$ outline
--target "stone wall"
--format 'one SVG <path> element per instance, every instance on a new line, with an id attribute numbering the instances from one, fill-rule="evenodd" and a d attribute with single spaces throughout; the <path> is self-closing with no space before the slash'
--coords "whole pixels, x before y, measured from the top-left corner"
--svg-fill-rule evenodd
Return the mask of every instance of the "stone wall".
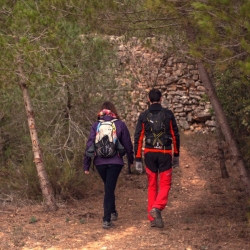
<path id="1" fill-rule="evenodd" d="M 128 90 L 128 98 L 131 99 L 132 105 L 127 105 L 126 116 L 126 122 L 131 125 L 134 126 L 140 113 L 148 107 L 147 98 L 149 90 L 153 87 L 161 89 L 163 96 L 162 106 L 167 108 L 173 111 L 180 129 L 184 130 L 201 131 L 211 131 L 215 130 L 215 119 L 212 111 L 212 107 L 206 96 L 202 82 L 200 81 L 197 66 L 190 61 L 186 59 L 178 57 L 166 51 L 168 44 L 164 44 L 163 40 L 159 41 L 150 40 L 146 40 L 142 43 L 139 39 L 134 38 L 125 43 L 121 37 L 111 37 L 111 42 L 117 44 L 121 67 L 118 73 L 117 81 L 126 86 Z"/>

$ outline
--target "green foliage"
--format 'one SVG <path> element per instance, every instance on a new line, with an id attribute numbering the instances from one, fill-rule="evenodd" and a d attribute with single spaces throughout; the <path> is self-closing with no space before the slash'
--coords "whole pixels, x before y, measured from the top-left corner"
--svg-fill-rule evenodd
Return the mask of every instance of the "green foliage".
<path id="1" fill-rule="evenodd" d="M 81 219 L 79 220 L 80 224 L 85 224 L 85 219 Z"/>
<path id="2" fill-rule="evenodd" d="M 35 216 L 32 216 L 29 221 L 30 224 L 33 224 L 39 221 L 37 219 Z"/>
<path id="3" fill-rule="evenodd" d="M 250 58 L 248 58 L 244 61 L 239 61 L 238 64 L 241 69 L 242 69 L 242 73 L 243 72 L 247 75 L 249 75 L 250 73 Z"/>
<path id="4" fill-rule="evenodd" d="M 46 170 L 48 174 L 50 182 L 53 187 L 56 197 L 56 198 L 64 200 L 75 199 L 79 199 L 84 197 L 85 191 L 85 186 L 89 183 L 84 174 L 81 163 L 82 157 L 78 159 L 77 163 L 78 163 L 75 167 L 70 165 L 68 161 L 61 162 L 54 156 L 46 154 L 45 160 Z M 26 199 L 41 200 L 42 196 L 36 170 L 31 153 L 23 160 L 23 164 L 15 165 L 10 161 L 6 163 L 6 167 L 1 166 L 1 172 L 5 174 L 0 176 L 1 183 L 0 188 L 4 192 L 10 192 L 14 190 L 17 195 Z"/>
<path id="5" fill-rule="evenodd" d="M 66 160 L 60 163 L 59 161 L 52 156 L 46 158 L 47 171 L 49 176 L 50 181 L 52 184 L 56 197 L 64 200 L 68 200 L 72 198 L 77 199 L 83 198 L 85 193 L 84 187 L 86 184 L 86 177 L 84 174 L 82 167 L 82 162 L 81 164 L 82 156 L 78 161 L 76 166 L 71 166 Z"/>
<path id="6" fill-rule="evenodd" d="M 197 50 L 201 53 L 203 58 L 216 65 L 217 69 L 221 68 L 223 70 L 232 63 L 239 62 L 239 69 L 244 74 L 248 74 L 247 68 L 249 57 L 247 53 L 250 41 L 249 32 L 247 32 L 249 21 L 249 12 L 250 10 L 249 1 L 244 0 L 238 1 L 227 0 L 215 1 L 211 0 L 201 4 L 199 1 L 194 1 L 191 5 L 193 8 L 192 16 L 194 17 L 192 24 L 196 28 L 198 35 L 195 42 Z"/>
<path id="7" fill-rule="evenodd" d="M 102 102 L 108 98 L 112 101 L 113 92 L 115 87 L 113 79 L 113 75 L 110 71 L 116 64 L 112 59 L 114 55 L 108 41 L 104 40 L 99 37 L 86 36 L 82 41 L 84 45 L 81 50 L 84 60 L 75 62 L 81 64 L 80 71 L 76 71 L 66 78 L 66 83 L 64 76 L 57 76 L 54 84 L 30 85 L 30 94 L 32 99 L 40 141 L 44 154 L 44 162 L 51 182 L 57 197 L 63 199 L 76 198 L 80 198 L 84 196 L 83 186 L 87 183 L 84 177 L 82 167 L 82 159 L 86 140 L 89 133 L 90 125 L 96 118 L 97 111 Z M 5 173 L 1 182 L 2 189 L 6 190 L 10 188 L 26 198 L 41 199 L 41 192 L 36 170 L 31 152 L 29 132 L 26 123 L 26 117 L 23 107 L 23 102 L 20 89 L 13 85 L 9 85 L 2 89 L 0 93 L 1 97 L 0 101 L 1 105 L 1 118 L 0 122 L 1 126 L 0 149 L 1 171 Z M 65 65 L 69 64 L 70 57 L 74 58 L 74 55 L 65 53 L 65 59 L 62 59 Z M 68 74 L 68 67 L 65 67 L 65 74 Z M 38 78 L 43 79 L 43 74 Z"/>
<path id="8" fill-rule="evenodd" d="M 250 110 L 250 88 L 249 79 L 243 75 L 239 77 L 238 73 L 237 68 L 229 68 L 225 73 L 217 75 L 218 86 L 217 87 L 217 91 L 225 112 L 228 118 L 229 123 L 233 131 L 234 135 L 238 142 L 242 153 L 247 164 L 250 168 L 249 162 L 250 158 Z"/>
<path id="9" fill-rule="evenodd" d="M 55 83 L 58 77 L 67 74 L 67 77 L 81 73 L 81 68 L 85 66 L 80 62 L 87 61 L 85 56 L 81 51 L 86 51 L 81 42 L 81 36 L 85 33 L 86 21 L 84 18 L 84 5 L 80 4 L 72 0 L 72 5 L 66 4 L 67 1 L 55 2 L 51 5 L 48 1 L 43 1 L 38 3 L 33 1 L 19 1 L 14 4 L 6 2 L 2 8 L 4 14 L 2 19 L 1 40 L 5 53 L 6 54 L 0 55 L 1 60 L 0 67 L 6 72 L 2 77 L 8 74 L 12 74 L 21 62 L 22 67 L 27 78 L 27 83 L 39 85 L 44 83 L 45 78 L 47 83 Z M 103 44 L 99 43 L 100 47 Z"/>
<path id="10" fill-rule="evenodd" d="M 207 94 L 206 93 L 202 95 L 201 98 L 201 102 L 205 102 L 203 103 L 208 102 L 209 102 L 209 98 Z"/>
<path id="11" fill-rule="evenodd" d="M 2 88 L 0 94 L 0 153 L 0 164 L 4 165 L 6 161 L 18 163 L 23 156 L 25 152 L 30 150 L 30 140 L 27 128 L 28 127 L 24 126 L 26 120 L 25 116 L 25 112 L 23 108 L 23 102 L 20 89 L 11 87 L 13 86 L 8 85 L 3 90 Z"/>
<path id="12" fill-rule="evenodd" d="M 22 98 L 22 93 L 17 84 L 20 84 L 20 67 L 22 68 L 31 96 L 41 148 L 43 149 L 45 166 L 57 198 L 65 199 L 74 198 L 81 198 L 84 194 L 83 187 L 88 181 L 83 177 L 82 162 L 82 156 L 91 123 L 95 120 L 97 111 L 102 102 L 108 99 L 113 101 L 114 91 L 116 87 L 115 78 L 115 69 L 118 62 L 109 41 L 102 36 L 85 34 L 89 31 L 89 20 L 93 17 L 84 14 L 91 8 L 99 8 L 103 6 L 100 1 L 44 1 L 0 1 L 1 20 L 0 41 L 2 50 L 0 54 L 0 102 L 1 106 L 0 113 L 0 146 L 1 190 L 8 192 L 14 190 L 23 197 L 41 200 L 41 192 L 31 149 L 31 145 L 24 106 Z"/>

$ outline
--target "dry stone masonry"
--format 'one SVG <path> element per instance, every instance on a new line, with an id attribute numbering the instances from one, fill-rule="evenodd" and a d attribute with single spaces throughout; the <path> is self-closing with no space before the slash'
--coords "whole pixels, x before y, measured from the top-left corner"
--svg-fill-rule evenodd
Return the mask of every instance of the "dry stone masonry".
<path id="1" fill-rule="evenodd" d="M 121 69 L 118 74 L 117 81 L 128 88 L 129 99 L 131 103 L 127 104 L 126 117 L 126 122 L 134 126 L 140 113 L 149 107 L 147 97 L 149 90 L 153 87 L 161 89 L 163 96 L 162 106 L 167 108 L 173 111 L 180 129 L 184 130 L 199 131 L 214 131 L 216 126 L 215 119 L 213 115 L 212 107 L 206 96 L 204 87 L 199 78 L 199 73 L 195 64 L 186 59 L 175 57 L 169 53 L 165 52 L 168 46 L 161 41 L 154 41 L 154 39 L 149 39 L 143 42 L 136 38 L 134 38 L 125 43 L 121 37 L 110 37 L 111 42 L 118 45 L 118 53 L 119 53 Z"/>

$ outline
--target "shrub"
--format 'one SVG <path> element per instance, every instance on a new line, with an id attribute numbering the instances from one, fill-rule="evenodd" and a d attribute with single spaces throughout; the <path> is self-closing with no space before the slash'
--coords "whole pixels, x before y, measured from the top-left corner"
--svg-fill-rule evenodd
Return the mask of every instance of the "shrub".
<path id="1" fill-rule="evenodd" d="M 239 146 L 246 163 L 248 163 L 248 168 L 250 168 L 250 121 L 250 85 L 248 79 L 236 73 L 232 70 L 229 70 L 224 73 L 218 76 L 218 83 L 217 89 L 218 95 L 229 122 L 231 128 L 236 139 L 239 144 Z"/>

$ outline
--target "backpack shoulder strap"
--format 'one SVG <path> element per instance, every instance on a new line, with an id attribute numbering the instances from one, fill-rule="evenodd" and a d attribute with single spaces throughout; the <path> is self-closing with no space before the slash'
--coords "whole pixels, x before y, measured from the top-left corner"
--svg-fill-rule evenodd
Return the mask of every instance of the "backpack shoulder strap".
<path id="1" fill-rule="evenodd" d="M 147 121 L 149 117 L 152 116 L 152 112 L 151 114 L 150 111 L 147 109 L 148 110 L 144 111 L 144 116 L 146 119 Z"/>
<path id="2" fill-rule="evenodd" d="M 163 106 L 160 112 L 164 112 L 164 113 L 168 111 L 168 109 L 167 108 L 163 108 Z"/>
<path id="3" fill-rule="evenodd" d="M 109 122 L 111 122 L 111 124 L 114 134 L 115 137 L 116 135 L 116 128 L 115 121 L 119 120 L 117 119 L 113 119 Z"/>
<path id="4" fill-rule="evenodd" d="M 164 113 L 168 111 L 168 109 L 166 108 L 161 107 L 163 108 L 158 112 Z M 148 115 L 154 115 L 147 109 L 148 110 L 144 111 L 147 118 Z"/>
<path id="5" fill-rule="evenodd" d="M 152 117 L 153 116 L 153 112 L 152 114 L 149 110 L 146 110 L 145 112 L 145 116 L 148 120 L 148 117 Z M 160 112 L 156 114 L 162 113 L 160 114 L 166 114 L 166 113 L 168 109 L 164 108 L 163 108 L 159 111 Z"/>
<path id="6" fill-rule="evenodd" d="M 162 108 L 160 112 L 161 113 L 165 116 L 166 116 L 167 110 L 166 108 Z"/>
<path id="7" fill-rule="evenodd" d="M 98 120 L 99 123 L 97 125 L 96 132 L 99 132 L 100 130 L 100 128 L 104 121 L 105 122 L 104 120 L 103 120 Z"/>

